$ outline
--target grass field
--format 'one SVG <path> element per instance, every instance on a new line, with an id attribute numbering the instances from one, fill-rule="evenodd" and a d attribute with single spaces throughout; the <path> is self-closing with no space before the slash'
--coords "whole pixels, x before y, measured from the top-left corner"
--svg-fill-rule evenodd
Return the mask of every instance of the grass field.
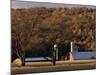
<path id="1" fill-rule="evenodd" d="M 51 63 L 53 62 L 26 62 L 26 66 L 22 66 L 18 67 L 14 66 L 11 67 L 11 71 L 12 75 L 18 74 L 33 73 L 48 72 L 62 71 L 66 71 L 79 70 L 80 70 L 95 69 L 96 67 L 96 60 L 75 60 L 71 61 L 57 61 L 55 66 Z"/>

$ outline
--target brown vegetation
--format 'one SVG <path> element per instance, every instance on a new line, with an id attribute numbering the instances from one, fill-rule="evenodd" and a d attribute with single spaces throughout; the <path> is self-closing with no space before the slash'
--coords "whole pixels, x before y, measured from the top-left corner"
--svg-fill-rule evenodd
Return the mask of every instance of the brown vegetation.
<path id="1" fill-rule="evenodd" d="M 70 8 L 72 9 L 66 8 L 46 8 L 44 7 L 38 8 L 39 7 L 35 8 L 12 9 L 12 15 L 11 13 L 12 21 L 12 40 L 15 41 L 17 40 L 20 39 L 17 42 L 21 44 L 21 48 L 24 50 L 33 50 L 33 54 L 35 51 L 39 53 L 38 50 L 39 50 L 41 55 L 41 53 L 46 53 L 49 51 L 44 49 L 47 49 L 44 46 L 45 42 L 52 43 L 57 38 L 64 41 L 64 40 L 68 40 L 70 41 L 74 39 L 76 39 L 77 43 L 84 44 L 84 51 L 86 50 L 95 51 L 96 49 L 95 37 L 96 31 L 96 11 L 95 9 L 81 8 Z M 14 44 L 16 43 L 12 42 L 12 45 L 16 45 Z M 15 37 L 15 40 L 14 39 Z"/>

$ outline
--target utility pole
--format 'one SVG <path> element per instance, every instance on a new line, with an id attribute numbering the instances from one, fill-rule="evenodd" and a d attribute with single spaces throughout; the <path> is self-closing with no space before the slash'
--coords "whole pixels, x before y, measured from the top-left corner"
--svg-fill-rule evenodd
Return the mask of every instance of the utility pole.
<path id="1" fill-rule="evenodd" d="M 58 51 L 57 44 L 54 44 L 53 53 L 53 65 L 57 64 L 56 63 L 57 58 L 58 60 Z"/>
<path id="2" fill-rule="evenodd" d="M 69 56 L 69 60 L 72 61 L 73 59 L 73 53 L 72 55 L 73 51 L 73 42 L 70 43 L 71 48 Z"/>

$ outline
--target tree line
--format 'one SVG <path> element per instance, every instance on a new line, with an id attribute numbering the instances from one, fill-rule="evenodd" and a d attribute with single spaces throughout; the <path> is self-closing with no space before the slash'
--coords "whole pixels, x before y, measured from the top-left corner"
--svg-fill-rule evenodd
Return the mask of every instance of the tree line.
<path id="1" fill-rule="evenodd" d="M 15 9 L 11 9 L 11 23 L 12 43 L 12 50 L 14 51 L 16 47 L 16 43 L 19 43 L 22 50 L 23 50 L 32 54 L 32 52 L 34 56 L 41 55 L 45 56 L 46 55 L 50 55 L 50 50 L 49 44 L 53 44 L 56 39 L 58 39 L 59 42 L 62 42 L 75 40 L 75 41 L 80 47 L 79 51 L 96 51 L 96 9 L 88 8 L 83 7 L 83 8 L 74 7 L 72 8 L 53 8 L 39 7 L 36 7 L 32 8 L 25 8 Z M 45 47 L 47 47 L 46 43 L 48 44 L 48 48 Z"/>

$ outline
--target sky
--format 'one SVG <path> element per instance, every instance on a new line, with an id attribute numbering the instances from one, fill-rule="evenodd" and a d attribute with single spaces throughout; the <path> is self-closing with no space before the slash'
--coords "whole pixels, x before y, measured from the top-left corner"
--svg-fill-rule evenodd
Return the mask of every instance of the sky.
<path id="1" fill-rule="evenodd" d="M 82 5 L 70 4 L 66 4 L 58 3 L 54 3 L 42 2 L 38 2 L 34 1 L 36 2 L 32 1 L 24 1 L 12 0 L 11 2 L 12 6 L 10 7 L 15 8 L 26 8 L 39 7 L 44 7 L 51 8 L 60 7 L 64 8 L 67 7 L 65 8 L 78 7 L 82 7 L 91 8 L 95 9 L 96 7 L 97 6 L 87 5 Z"/>

